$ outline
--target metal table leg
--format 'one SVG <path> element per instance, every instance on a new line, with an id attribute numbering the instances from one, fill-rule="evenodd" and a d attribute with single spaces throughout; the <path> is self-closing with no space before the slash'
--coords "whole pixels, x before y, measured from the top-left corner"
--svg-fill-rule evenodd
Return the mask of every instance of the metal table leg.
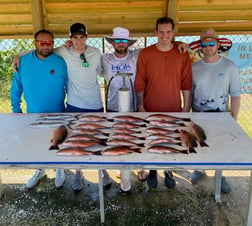
<path id="1" fill-rule="evenodd" d="M 243 225 L 248 226 L 252 225 L 252 199 L 251 201 L 252 193 L 252 171 L 250 171 L 250 178 L 249 182 L 248 195 L 247 206 L 247 210 L 245 218 L 245 224 Z"/>
<path id="2" fill-rule="evenodd" d="M 103 190 L 102 175 L 102 170 L 99 169 L 98 171 L 99 181 L 99 192 L 100 208 L 100 213 L 101 223 L 104 223 L 105 219 L 104 208 L 104 197 Z"/>
<path id="3" fill-rule="evenodd" d="M 215 199 L 217 203 L 221 202 L 221 184 L 222 170 L 215 170 Z"/>

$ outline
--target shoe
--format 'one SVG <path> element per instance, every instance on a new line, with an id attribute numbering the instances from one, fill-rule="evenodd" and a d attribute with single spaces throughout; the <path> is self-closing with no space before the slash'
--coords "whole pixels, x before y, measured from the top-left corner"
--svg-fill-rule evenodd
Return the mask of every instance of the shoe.
<path id="1" fill-rule="evenodd" d="M 155 170 L 151 170 L 150 169 L 149 174 L 147 178 L 147 182 L 148 186 L 153 187 L 151 188 L 156 188 L 158 183 L 157 180 L 157 171 Z"/>
<path id="2" fill-rule="evenodd" d="M 204 171 L 200 171 L 196 170 L 191 174 L 189 176 L 189 180 L 190 180 L 192 184 L 196 183 L 203 178 L 206 174 Z"/>
<path id="3" fill-rule="evenodd" d="M 64 184 L 65 180 L 65 174 L 63 169 L 56 169 L 56 172 L 55 185 L 58 189 L 60 187 Z"/>
<path id="4" fill-rule="evenodd" d="M 82 190 L 83 186 L 83 176 L 82 171 L 76 171 L 76 173 L 74 177 L 73 183 L 72 184 L 72 188 L 74 191 L 78 191 Z"/>
<path id="5" fill-rule="evenodd" d="M 45 172 L 45 170 L 43 169 L 38 169 L 40 170 L 36 170 L 34 175 L 29 179 L 26 185 L 26 186 L 28 189 L 32 188 L 36 186 L 40 179 L 46 175 Z"/>
<path id="6" fill-rule="evenodd" d="M 166 187 L 171 188 L 169 189 L 174 188 L 175 188 L 176 184 L 176 182 L 174 178 L 173 179 L 173 175 L 172 171 L 166 171 L 164 172 L 165 176 L 165 183 Z"/>
<path id="7" fill-rule="evenodd" d="M 227 193 L 231 192 L 231 187 L 227 181 L 226 180 L 224 176 L 222 176 L 221 181 L 221 190 L 223 193 Z"/>

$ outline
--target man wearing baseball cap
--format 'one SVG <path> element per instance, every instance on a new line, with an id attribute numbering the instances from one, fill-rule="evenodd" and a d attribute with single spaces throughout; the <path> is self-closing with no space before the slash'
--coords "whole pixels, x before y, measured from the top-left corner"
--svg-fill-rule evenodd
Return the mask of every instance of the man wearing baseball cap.
<path id="1" fill-rule="evenodd" d="M 202 30 L 199 40 L 190 44 L 189 47 L 193 50 L 198 52 L 202 59 L 192 64 L 192 76 L 193 80 L 191 97 L 192 103 L 192 111 L 197 112 L 228 112 L 229 101 L 230 99 L 232 117 L 236 120 L 237 118 L 240 106 L 240 85 L 238 69 L 235 64 L 226 58 L 220 55 L 220 53 L 224 52 L 231 48 L 232 42 L 228 39 L 219 37 L 213 28 L 209 28 Z M 196 170 L 188 177 L 192 183 L 197 183 L 206 173 L 200 170 Z M 221 182 L 221 192 L 227 193 L 231 191 L 231 187 L 223 176 Z"/>

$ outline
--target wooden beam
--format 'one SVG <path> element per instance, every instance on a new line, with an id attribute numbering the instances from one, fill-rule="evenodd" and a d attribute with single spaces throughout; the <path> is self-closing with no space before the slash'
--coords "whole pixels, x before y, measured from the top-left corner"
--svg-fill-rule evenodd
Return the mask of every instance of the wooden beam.
<path id="1" fill-rule="evenodd" d="M 45 29 L 44 21 L 43 17 L 43 13 L 41 0 L 30 0 L 31 9 L 32 15 L 33 33 L 36 33 L 38 30 Z"/>

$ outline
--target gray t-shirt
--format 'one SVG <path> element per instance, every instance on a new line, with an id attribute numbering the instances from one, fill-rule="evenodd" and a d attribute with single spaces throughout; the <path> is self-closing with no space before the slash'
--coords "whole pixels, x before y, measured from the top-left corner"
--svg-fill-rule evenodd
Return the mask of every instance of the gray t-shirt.
<path id="1" fill-rule="evenodd" d="M 117 73 L 132 73 L 132 76 L 130 77 L 132 84 L 133 87 L 131 87 L 129 77 L 126 77 L 126 86 L 130 89 L 131 111 L 133 111 L 133 95 L 134 93 L 135 107 L 136 105 L 136 99 L 134 89 L 134 84 L 136 72 L 136 65 L 138 56 L 141 49 L 138 49 L 134 50 L 129 50 L 127 55 L 125 57 L 121 58 L 116 57 L 114 53 L 104 54 L 102 57 L 102 63 L 103 73 L 104 77 L 108 83 L 113 76 L 109 87 L 108 92 L 107 109 L 113 111 L 119 111 L 118 95 L 118 91 L 123 85 L 123 81 L 121 76 L 114 76 Z"/>
<path id="2" fill-rule="evenodd" d="M 89 65 L 88 67 L 83 67 L 82 64 L 83 60 L 80 58 L 80 54 L 75 52 L 72 48 L 68 48 L 61 46 L 55 49 L 55 53 L 56 53 L 64 59 L 67 65 L 68 75 L 68 84 L 67 103 L 71 105 L 79 108 L 92 109 L 99 109 L 103 107 L 101 93 L 100 88 L 97 77 L 101 72 L 101 55 L 100 50 L 94 47 L 88 46 L 84 54 Z"/>
<path id="3" fill-rule="evenodd" d="M 192 106 L 192 110 L 197 112 L 208 111 L 219 111 L 224 112 L 228 111 L 229 96 L 240 96 L 240 82 L 238 70 L 236 66 L 233 62 L 229 60 L 222 56 L 216 63 L 205 63 L 203 59 L 192 64 L 192 73 L 193 81 L 192 92 L 194 96 Z"/>

